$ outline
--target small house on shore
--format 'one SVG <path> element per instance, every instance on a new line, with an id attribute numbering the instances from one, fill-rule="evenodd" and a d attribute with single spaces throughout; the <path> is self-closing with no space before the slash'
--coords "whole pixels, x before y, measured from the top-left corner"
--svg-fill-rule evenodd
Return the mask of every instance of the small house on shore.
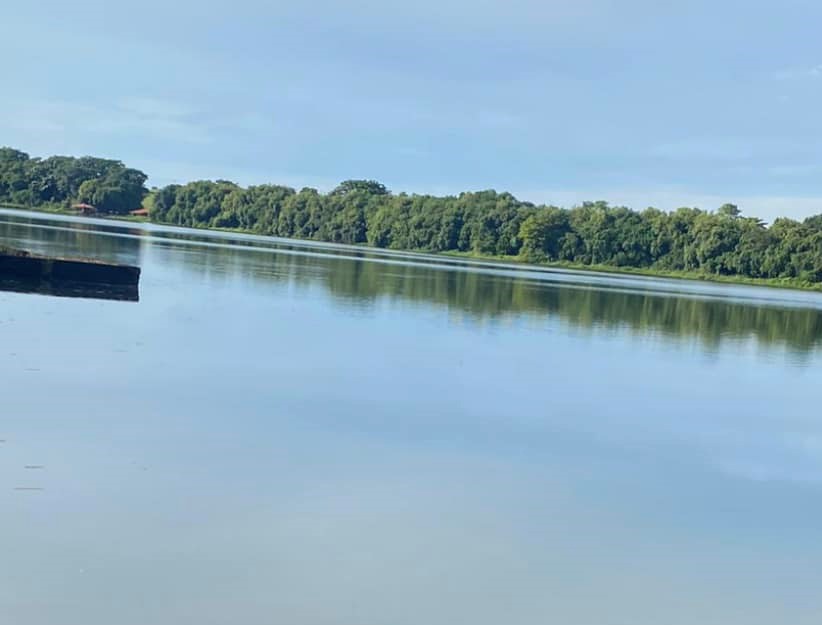
<path id="1" fill-rule="evenodd" d="M 142 208 L 130 211 L 130 215 L 140 217 L 148 217 L 149 215 L 149 210 L 146 208 Z"/>
<path id="2" fill-rule="evenodd" d="M 97 213 L 96 208 L 92 205 L 85 203 L 76 203 L 71 208 L 81 215 L 92 215 Z"/>

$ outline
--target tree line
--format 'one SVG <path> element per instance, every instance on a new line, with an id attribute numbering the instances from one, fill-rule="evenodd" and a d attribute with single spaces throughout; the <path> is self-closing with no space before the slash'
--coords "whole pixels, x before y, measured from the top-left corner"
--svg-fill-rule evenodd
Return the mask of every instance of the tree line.
<path id="1" fill-rule="evenodd" d="M 239 229 L 260 234 L 404 250 L 449 252 L 524 259 L 530 261 L 691 272 L 714 275 L 793 280 L 808 283 L 822 283 L 822 214 L 800 221 L 782 218 L 768 225 L 756 218 L 743 216 L 734 204 L 726 204 L 714 212 L 684 207 L 670 212 L 650 208 L 639 211 L 602 202 L 587 202 L 569 209 L 523 202 L 510 194 L 491 190 L 448 196 L 394 194 L 377 181 L 348 180 L 326 194 L 312 188 L 295 189 L 279 185 L 240 186 L 230 181 L 218 180 L 166 186 L 151 195 L 151 220 L 163 223 L 195 227 Z M 0 150 L 0 201 L 31 205 L 88 201 L 104 212 L 122 213 L 135 207 L 145 194 L 145 175 L 118 162 L 91 158 L 53 157 L 41 160 L 7 148 Z"/>
<path id="2" fill-rule="evenodd" d="M 54 156 L 44 159 L 32 158 L 24 152 L 10 148 L 0 148 L 0 202 L 23 207 L 48 207 L 67 208 L 76 203 L 85 203 L 95 206 L 100 212 L 112 214 L 125 214 L 140 207 L 147 192 L 145 185 L 147 177 L 143 172 L 127 167 L 120 161 L 88 157 L 77 158 L 64 156 Z"/>
<path id="3" fill-rule="evenodd" d="M 715 212 L 686 207 L 670 212 L 649 208 L 640 212 L 602 202 L 588 202 L 570 209 L 533 204 L 493 190 L 446 196 L 392 194 L 381 184 L 371 181 L 347 181 L 326 195 L 308 187 L 298 191 L 285 186 L 265 185 L 244 188 L 227 181 L 200 181 L 181 186 L 172 185 L 159 190 L 154 198 L 152 219 L 164 223 L 200 227 L 234 228 L 269 235 L 397 249 L 436 252 L 459 252 L 480 255 L 521 258 L 533 262 L 564 262 L 573 264 L 639 268 L 761 278 L 795 279 L 807 282 L 822 282 L 822 214 L 800 222 L 782 217 L 769 226 L 759 219 L 742 216 L 736 205 L 726 204 Z"/>

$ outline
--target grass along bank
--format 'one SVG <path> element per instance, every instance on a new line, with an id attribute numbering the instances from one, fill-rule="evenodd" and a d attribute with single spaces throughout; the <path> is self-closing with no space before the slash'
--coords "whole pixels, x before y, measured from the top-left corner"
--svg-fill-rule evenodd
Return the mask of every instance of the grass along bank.
<path id="1" fill-rule="evenodd" d="M 735 275 L 708 274 L 695 271 L 670 270 L 650 268 L 619 267 L 601 264 L 595 264 L 591 265 L 559 261 L 553 262 L 536 263 L 521 257 L 483 255 L 470 252 L 447 251 L 434 254 L 474 260 L 483 260 L 510 264 L 519 266 L 524 265 L 541 268 L 553 268 L 596 273 L 633 275 L 642 277 L 671 279 L 767 287 L 785 289 L 822 292 L 822 284 L 805 281 L 795 278 L 752 278 Z"/>

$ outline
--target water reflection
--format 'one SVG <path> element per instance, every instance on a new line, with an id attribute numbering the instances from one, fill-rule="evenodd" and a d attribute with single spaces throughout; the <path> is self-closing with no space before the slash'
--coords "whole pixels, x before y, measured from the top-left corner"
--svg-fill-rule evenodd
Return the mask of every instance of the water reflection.
<path id="1" fill-rule="evenodd" d="M 716 348 L 725 340 L 754 339 L 763 345 L 784 346 L 798 354 L 811 352 L 822 344 L 822 310 L 816 307 L 788 304 L 777 299 L 783 293 L 775 291 L 766 302 L 733 297 L 735 288 L 721 287 L 730 296 L 726 298 L 660 292 L 652 289 L 626 289 L 619 282 L 593 285 L 567 279 L 569 275 L 546 273 L 519 278 L 509 271 L 494 275 L 481 270 L 449 270 L 430 263 L 392 261 L 388 268 L 384 262 L 363 262 L 357 257 L 294 254 L 274 249 L 252 254 L 248 250 L 227 246 L 200 247 L 197 254 L 179 254 L 173 245 L 157 242 L 154 247 L 160 263 L 179 263 L 198 279 L 235 280 L 240 278 L 258 284 L 291 284 L 304 287 L 321 286 L 341 303 L 358 307 L 378 305 L 384 299 L 397 299 L 440 307 L 463 314 L 473 321 L 494 320 L 526 315 L 533 318 L 556 317 L 578 329 L 626 330 L 638 334 L 657 333 L 667 338 L 698 339 L 708 348 Z"/>
<path id="2" fill-rule="evenodd" d="M 311 245 L 84 223 L 80 234 L 64 219 L 5 227 L 7 244 L 72 251 L 144 266 L 140 305 L 0 295 L 0 375 L 3 397 L 0 444 L 0 534 L 8 545 L 0 566 L 0 621 L 24 625 L 332 624 L 337 625 L 481 625 L 555 623 L 571 625 L 818 624 L 821 604 L 822 430 L 818 416 L 818 295 L 490 267 L 481 270 L 457 261 Z M 787 366 L 781 355 L 791 349 L 804 356 L 803 366 Z"/>
<path id="3" fill-rule="evenodd" d="M 0 291 L 35 294 L 59 297 L 91 299 L 139 302 L 139 288 L 136 284 L 128 285 L 91 284 L 87 283 L 66 281 L 56 282 L 0 278 Z"/>
<path id="4" fill-rule="evenodd" d="M 36 254 L 70 257 L 74 256 L 95 259 L 108 262 L 137 266 L 141 265 L 142 250 L 145 244 L 140 230 L 119 226 L 102 226 L 77 220 L 70 222 L 57 221 L 33 217 L 23 217 L 4 215 L 0 212 L 0 243 L 10 248 L 23 249 Z"/>
<path id="5" fill-rule="evenodd" d="M 72 224 L 70 228 L 54 227 L 41 220 L 20 218 L 12 220 L 0 220 L 0 243 L 5 247 L 24 250 L 38 255 L 71 258 L 89 258 L 122 265 L 139 265 L 141 243 L 139 239 L 122 235 L 133 235 L 137 232 L 122 228 L 110 230 L 112 234 L 116 232 L 117 236 L 101 236 L 100 227 L 80 222 Z M 40 276 L 0 275 L 0 291 L 35 294 L 60 297 L 139 302 L 139 284 L 110 284 L 57 277 L 56 271 L 52 277 L 42 280 Z M 77 271 L 73 269 L 72 278 L 76 277 Z"/>
<path id="6" fill-rule="evenodd" d="M 96 221 L 52 220 L 6 215 L 0 216 L 0 239 L 8 245 L 22 245 L 35 252 L 70 253 L 116 262 L 144 265 L 147 246 L 151 246 L 153 262 L 163 266 L 180 266 L 199 280 L 243 280 L 260 289 L 290 285 L 306 288 L 320 287 L 341 303 L 359 308 L 373 307 L 386 300 L 397 300 L 446 309 L 472 321 L 492 321 L 526 316 L 533 319 L 556 318 L 578 330 L 601 329 L 646 335 L 653 333 L 670 340 L 697 340 L 709 351 L 717 350 L 723 341 L 753 339 L 762 346 L 785 347 L 799 359 L 818 348 L 822 342 L 822 294 L 765 289 L 556 271 L 532 271 L 490 263 L 470 264 L 454 259 L 291 241 L 275 241 L 260 237 L 186 231 L 150 226 L 146 229 Z"/>

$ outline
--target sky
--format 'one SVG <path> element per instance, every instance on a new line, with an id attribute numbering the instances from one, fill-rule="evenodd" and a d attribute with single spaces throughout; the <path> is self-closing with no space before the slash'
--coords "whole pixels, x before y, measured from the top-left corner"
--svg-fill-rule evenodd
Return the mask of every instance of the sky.
<path id="1" fill-rule="evenodd" d="M 638 208 L 693 205 L 712 210 L 727 201 L 738 203 L 745 213 L 769 219 L 822 213 L 822 47 L 818 35 L 822 4 L 812 0 L 659 2 L 651 0 L 417 0 L 413 2 L 315 0 L 309 3 L 249 0 L 111 2 L 107 0 L 44 0 L 12 3 L 3 10 L 0 45 L 5 62 L 0 101 L 0 142 L 41 157 L 57 153 L 117 158 L 148 173 L 153 186 L 206 178 L 230 179 L 242 184 L 275 183 L 329 189 L 348 178 L 378 179 L 394 191 L 445 193 L 494 188 L 531 201 L 565 205 L 601 199 Z"/>

